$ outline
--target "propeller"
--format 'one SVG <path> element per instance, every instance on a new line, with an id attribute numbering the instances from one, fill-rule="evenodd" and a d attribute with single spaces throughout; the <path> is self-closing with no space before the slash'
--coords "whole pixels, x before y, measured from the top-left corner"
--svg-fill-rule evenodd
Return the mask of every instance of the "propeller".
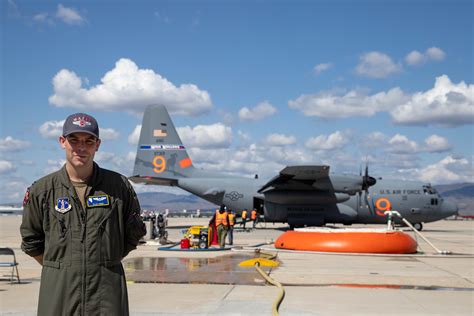
<path id="1" fill-rule="evenodd" d="M 368 171 L 368 162 L 366 162 L 365 172 L 363 177 L 362 180 L 362 189 L 359 193 L 359 205 L 361 205 L 361 201 L 362 190 L 366 191 L 365 192 L 365 196 L 364 194 L 366 204 L 372 212 L 368 197 L 369 193 L 369 187 L 375 185 L 377 181 L 374 177 L 369 176 Z M 360 166 L 360 171 L 359 173 L 361 177 L 362 175 L 362 166 Z"/>
<path id="2" fill-rule="evenodd" d="M 363 177 L 362 185 L 362 189 L 368 192 L 368 188 L 371 186 L 375 185 L 377 181 L 376 180 L 374 177 L 370 177 L 368 174 L 368 164 L 366 164 L 365 173 Z"/>

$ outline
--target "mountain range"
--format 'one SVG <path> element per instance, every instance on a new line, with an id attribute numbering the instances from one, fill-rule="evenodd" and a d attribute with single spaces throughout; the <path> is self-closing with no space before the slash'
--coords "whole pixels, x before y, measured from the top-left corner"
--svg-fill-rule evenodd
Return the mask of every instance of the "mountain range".
<path id="1" fill-rule="evenodd" d="M 189 194 L 185 194 L 181 195 L 169 193 L 157 192 L 149 192 L 137 194 L 140 203 L 141 209 L 157 210 L 162 211 L 168 209 L 171 211 L 180 211 L 185 209 L 190 210 L 194 210 L 199 209 L 204 210 L 215 209 L 217 206 L 202 199 L 194 195 Z"/>
<path id="2" fill-rule="evenodd" d="M 474 183 L 460 183 L 462 184 L 440 185 L 434 186 L 438 191 L 445 199 L 453 201 L 458 207 L 458 211 L 459 215 L 464 216 L 474 216 Z"/>

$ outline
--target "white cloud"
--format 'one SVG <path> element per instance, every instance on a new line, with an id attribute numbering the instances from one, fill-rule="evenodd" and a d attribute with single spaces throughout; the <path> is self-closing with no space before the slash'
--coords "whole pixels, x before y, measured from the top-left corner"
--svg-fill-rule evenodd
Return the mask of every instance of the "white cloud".
<path id="1" fill-rule="evenodd" d="M 397 134 L 391 138 L 388 142 L 389 147 L 388 150 L 389 152 L 401 154 L 408 154 L 415 153 L 419 151 L 419 147 L 417 143 L 415 141 L 409 140 L 406 136 L 398 134 Z"/>
<path id="2" fill-rule="evenodd" d="M 399 156 L 403 155 L 410 156 L 412 160 L 415 154 L 422 153 L 438 153 L 447 151 L 452 148 L 447 139 L 443 137 L 434 134 L 428 137 L 424 140 L 424 144 L 421 145 L 405 136 L 397 133 L 390 138 L 381 132 L 373 132 L 363 139 L 360 144 L 364 148 L 370 149 L 374 152 L 378 150 L 383 153 L 383 157 L 387 154 L 394 154 Z M 396 160 L 399 158 L 393 158 Z"/>
<path id="3" fill-rule="evenodd" d="M 16 169 L 14 165 L 9 161 L 4 160 L 0 160 L 0 174 L 2 174 L 2 175 L 14 172 Z"/>
<path id="4" fill-rule="evenodd" d="M 231 174 L 252 176 L 257 173 L 261 178 L 266 179 L 275 176 L 278 171 L 284 168 L 284 166 L 294 164 L 308 164 L 315 161 L 309 153 L 309 152 L 295 148 L 268 146 L 264 144 L 253 144 L 238 148 L 212 149 L 190 148 L 189 154 L 196 166 L 205 170 L 230 173 Z"/>
<path id="5" fill-rule="evenodd" d="M 423 149 L 423 150 L 428 152 L 437 153 L 444 152 L 450 150 L 452 146 L 451 146 L 446 138 L 439 136 L 434 134 L 425 139 L 425 145 Z"/>
<path id="6" fill-rule="evenodd" d="M 388 137 L 384 134 L 380 132 L 376 131 L 371 133 L 361 141 L 360 145 L 364 148 L 370 148 L 368 149 L 379 148 L 384 148 L 388 142 Z"/>
<path id="7" fill-rule="evenodd" d="M 439 184 L 461 182 L 471 182 L 474 178 L 474 171 L 472 166 L 472 162 L 464 158 L 456 157 L 449 155 L 437 163 L 430 165 L 420 170 L 415 170 L 414 175 L 421 180 L 427 182 Z"/>
<path id="8" fill-rule="evenodd" d="M 2 139 L 0 139 L 0 152 L 16 152 L 28 149 L 28 147 L 32 144 L 28 141 L 24 141 L 12 138 L 11 136 L 7 136 L 6 138 Z"/>
<path id="9" fill-rule="evenodd" d="M 22 203 L 27 187 L 31 185 L 31 182 L 28 182 L 21 178 L 15 177 L 9 177 L 6 181 L 0 182 L 0 203 L 14 203 L 20 205 Z"/>
<path id="10" fill-rule="evenodd" d="M 322 72 L 327 70 L 331 68 L 332 68 L 333 64 L 331 63 L 323 63 L 316 65 L 314 68 L 314 73 L 317 75 L 321 74 Z"/>
<path id="11" fill-rule="evenodd" d="M 421 159 L 417 155 L 413 153 L 397 153 L 385 152 L 377 158 L 373 166 L 381 165 L 389 169 L 384 171 L 381 175 L 385 178 L 389 178 L 395 168 L 399 173 L 402 169 L 404 171 L 418 167 Z"/>
<path id="12" fill-rule="evenodd" d="M 193 147 L 216 148 L 225 148 L 229 147 L 232 141 L 232 130 L 231 128 L 220 123 L 209 125 L 198 125 L 193 128 L 188 126 L 182 127 L 178 127 L 177 131 L 183 143 L 187 147 Z"/>
<path id="13" fill-rule="evenodd" d="M 113 153 L 109 152 L 101 151 L 99 151 L 95 153 L 95 155 L 94 160 L 99 164 L 107 163 L 112 161 L 117 155 Z"/>
<path id="14" fill-rule="evenodd" d="M 129 152 L 128 152 L 126 157 L 124 158 L 128 161 L 130 161 L 134 162 L 136 158 L 136 151 L 131 151 Z"/>
<path id="15" fill-rule="evenodd" d="M 238 114 L 241 121 L 259 121 L 276 113 L 277 109 L 271 104 L 267 101 L 266 101 L 259 103 L 256 107 L 252 108 L 245 107 L 241 108 Z"/>
<path id="16" fill-rule="evenodd" d="M 331 92 L 322 92 L 314 94 L 302 95 L 295 99 L 287 102 L 290 108 L 301 111 L 305 116 L 315 116 L 323 118 L 343 118 L 361 116 L 372 116 L 379 112 L 389 112 L 394 122 L 398 124 L 415 125 L 424 125 L 455 126 L 474 123 L 474 85 L 469 85 L 462 81 L 458 84 L 452 83 L 447 75 L 437 77 L 433 88 L 425 92 L 417 92 L 411 95 L 405 93 L 398 87 L 390 89 L 386 92 L 380 92 L 370 96 L 359 90 L 352 90 L 343 95 Z"/>
<path id="17" fill-rule="evenodd" d="M 53 139 L 57 139 L 62 135 L 63 127 L 65 120 L 60 120 L 62 121 L 48 121 L 44 123 L 40 126 L 39 131 L 42 137 L 44 138 Z"/>
<path id="18" fill-rule="evenodd" d="M 421 53 L 420 52 L 415 50 L 415 51 L 410 52 L 405 58 L 405 62 L 409 65 L 419 65 L 425 62 L 426 61 L 426 57 Z"/>
<path id="19" fill-rule="evenodd" d="M 341 96 L 330 92 L 323 92 L 315 94 L 306 95 L 302 95 L 295 99 L 288 102 L 290 108 L 299 110 L 307 116 L 316 116 L 324 118 L 344 118 L 358 116 L 372 116 L 379 112 L 386 111 L 404 102 L 408 98 L 399 87 L 391 89 L 387 92 L 380 92 L 373 95 L 367 95 L 361 91 L 357 90 L 352 90 Z"/>
<path id="20" fill-rule="evenodd" d="M 122 58 L 116 62 L 115 67 L 104 75 L 101 79 L 101 83 L 88 89 L 83 87 L 83 80 L 73 72 L 67 69 L 60 70 L 53 79 L 54 94 L 49 97 L 49 102 L 58 107 L 70 107 L 82 110 L 109 111 L 122 111 L 141 112 L 148 104 L 164 104 L 170 113 L 186 115 L 199 115 L 208 111 L 213 107 L 208 91 L 200 90 L 195 84 L 183 84 L 178 87 L 159 74 L 150 69 L 141 69 L 130 59 Z"/>
<path id="21" fill-rule="evenodd" d="M 409 65 L 411 66 L 415 66 L 420 65 L 429 61 L 441 61 L 445 59 L 446 55 L 444 51 L 439 48 L 435 47 L 430 47 L 432 48 L 428 48 L 424 54 L 419 52 L 415 50 L 409 53 L 405 58 L 405 62 Z"/>
<path id="22" fill-rule="evenodd" d="M 238 130 L 237 134 L 238 134 L 239 139 L 243 142 L 247 142 L 250 141 L 251 137 L 249 133 L 243 132 L 242 130 Z"/>
<path id="23" fill-rule="evenodd" d="M 306 141 L 305 146 L 310 149 L 320 151 L 329 151 L 341 149 L 345 147 L 349 142 L 350 138 L 341 131 L 337 131 L 329 135 L 320 135 L 316 137 L 311 138 Z"/>
<path id="24" fill-rule="evenodd" d="M 56 13 L 56 17 L 65 23 L 71 25 L 82 25 L 85 21 L 85 20 L 75 9 L 66 7 L 61 4 L 58 4 L 57 12 Z"/>
<path id="25" fill-rule="evenodd" d="M 410 125 L 427 125 L 431 124 L 445 126 L 455 126 L 474 123 L 474 85 L 467 85 L 463 80 L 458 84 L 452 83 L 447 75 L 443 75 L 436 78 L 435 84 L 433 88 L 425 92 L 418 92 L 414 94 L 406 101 L 395 107 L 390 113 L 395 123 Z"/>
<path id="26" fill-rule="evenodd" d="M 439 61 L 444 60 L 445 56 L 446 58 L 446 53 L 442 50 L 436 47 L 432 47 L 428 49 L 427 48 L 426 55 L 427 57 L 432 60 Z"/>
<path id="27" fill-rule="evenodd" d="M 100 151 L 96 152 L 94 160 L 102 167 L 104 168 L 113 170 L 119 173 L 127 176 L 131 175 L 136 156 L 136 152 L 128 152 L 127 154 L 123 155 L 111 152 L 102 151 L 98 150 Z"/>
<path id="28" fill-rule="evenodd" d="M 60 159 L 56 160 L 48 159 L 47 161 L 47 165 L 44 170 L 43 169 L 44 174 L 49 174 L 54 172 L 62 168 L 66 162 L 66 160 L 64 159 Z"/>
<path id="29" fill-rule="evenodd" d="M 282 146 L 291 145 L 296 143 L 296 138 L 293 136 L 287 136 L 282 134 L 278 134 L 274 133 L 276 134 L 271 134 L 269 135 L 265 138 L 264 143 L 270 146 Z"/>
<path id="30" fill-rule="evenodd" d="M 65 120 L 59 121 L 48 121 L 42 124 L 39 129 L 40 134 L 43 138 L 52 139 L 56 140 L 62 135 L 64 122 Z M 101 140 L 114 140 L 119 138 L 120 134 L 119 132 L 111 128 L 100 128 L 99 132 Z"/>
<path id="31" fill-rule="evenodd" d="M 50 21 L 48 13 L 39 13 L 41 14 L 37 14 L 33 17 L 33 21 L 42 23 Z"/>
<path id="32" fill-rule="evenodd" d="M 375 78 L 385 78 L 393 74 L 401 71 L 401 66 L 394 63 L 391 58 L 387 55 L 380 52 L 374 51 L 365 54 L 360 57 L 360 61 L 356 68 L 356 73 L 360 75 Z"/>
<path id="33" fill-rule="evenodd" d="M 120 134 L 119 132 L 111 128 L 100 128 L 99 133 L 101 135 L 99 135 L 102 140 L 115 140 L 119 138 Z"/>
<path id="34" fill-rule="evenodd" d="M 138 145 L 140 135 L 142 126 L 141 124 L 139 125 L 137 125 L 133 131 L 128 137 L 128 143 L 131 145 Z"/>

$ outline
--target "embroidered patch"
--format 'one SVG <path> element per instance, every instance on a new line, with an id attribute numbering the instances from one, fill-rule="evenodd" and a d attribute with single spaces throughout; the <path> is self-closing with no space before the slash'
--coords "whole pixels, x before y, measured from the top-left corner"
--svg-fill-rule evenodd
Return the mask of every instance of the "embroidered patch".
<path id="1" fill-rule="evenodd" d="M 57 202 L 55 206 L 55 210 L 58 212 L 63 214 L 71 210 L 72 206 L 69 202 L 69 200 L 67 197 L 57 198 Z"/>
<path id="2" fill-rule="evenodd" d="M 106 206 L 110 205 L 109 196 L 107 195 L 99 195 L 97 196 L 91 196 L 87 198 L 87 207 L 93 207 Z"/>
<path id="3" fill-rule="evenodd" d="M 25 194 L 23 202 L 23 207 L 24 207 L 28 204 L 30 195 L 30 188 L 29 186 Z"/>

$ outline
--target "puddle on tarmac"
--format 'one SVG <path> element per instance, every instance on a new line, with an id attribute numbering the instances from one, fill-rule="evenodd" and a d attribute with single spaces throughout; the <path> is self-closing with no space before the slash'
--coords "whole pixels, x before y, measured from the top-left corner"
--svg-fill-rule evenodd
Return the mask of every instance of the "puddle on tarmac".
<path id="1" fill-rule="evenodd" d="M 240 267 L 239 263 L 246 260 L 258 257 L 258 256 L 239 254 L 232 254 L 213 258 L 169 258 L 153 257 L 131 258 L 124 261 L 124 265 L 127 275 L 127 280 L 139 283 L 181 283 L 204 284 L 226 284 L 249 285 L 264 285 L 265 281 L 256 270 L 254 267 Z M 269 267 L 260 267 L 267 273 L 273 269 Z"/>

